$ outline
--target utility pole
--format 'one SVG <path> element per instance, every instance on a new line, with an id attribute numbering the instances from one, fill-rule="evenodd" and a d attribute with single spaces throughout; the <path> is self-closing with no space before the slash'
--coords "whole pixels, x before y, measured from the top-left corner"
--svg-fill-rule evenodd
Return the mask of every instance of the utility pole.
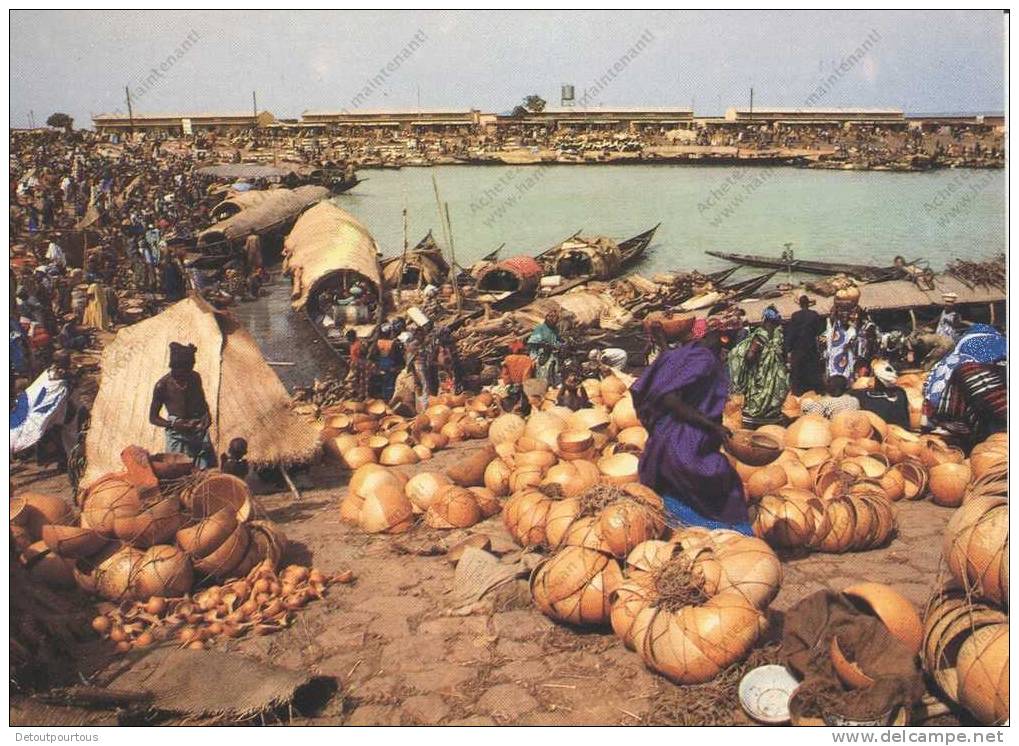
<path id="1" fill-rule="evenodd" d="M 253 115 L 253 122 L 257 127 L 258 119 L 257 100 L 256 95 L 256 91 L 252 91 Z"/>
<path id="2" fill-rule="evenodd" d="M 34 129 L 35 128 L 34 119 L 34 110 L 30 110 L 29 115 L 29 123 L 30 129 Z"/>
<path id="3" fill-rule="evenodd" d="M 132 135 L 134 133 L 133 116 L 133 112 L 131 98 L 129 88 L 128 86 L 125 86 L 126 102 L 129 115 L 129 131 Z"/>
<path id="4" fill-rule="evenodd" d="M 750 95 L 749 118 L 752 122 L 753 114 L 753 86 L 750 89 Z"/>

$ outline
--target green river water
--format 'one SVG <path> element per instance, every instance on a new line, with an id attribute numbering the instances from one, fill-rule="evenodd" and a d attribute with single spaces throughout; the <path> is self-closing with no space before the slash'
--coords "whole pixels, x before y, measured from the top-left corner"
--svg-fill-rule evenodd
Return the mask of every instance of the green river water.
<path id="1" fill-rule="evenodd" d="M 705 255 L 705 249 L 777 256 L 788 241 L 798 258 L 886 265 L 899 253 L 909 259 L 926 259 L 936 271 L 956 257 L 979 259 L 1006 251 L 1005 171 L 947 170 L 924 173 L 856 172 L 771 168 L 602 165 L 578 166 L 457 166 L 361 172 L 368 180 L 335 200 L 369 227 L 385 257 L 399 254 L 403 245 L 403 209 L 407 208 L 408 236 L 412 245 L 430 229 L 444 246 L 432 178 L 433 174 L 442 201 L 448 203 L 458 264 L 467 266 L 505 242 L 501 257 L 537 253 L 579 230 L 624 239 L 662 223 L 644 262 L 633 269 L 646 275 L 661 271 L 723 268 L 728 263 Z M 237 312 L 251 330 L 268 359 L 293 363 L 275 368 L 286 386 L 305 385 L 331 369 L 334 359 L 303 318 L 289 309 L 289 279 L 278 276 L 259 301 L 238 305 Z M 732 279 L 743 279 L 763 270 L 744 269 Z"/>

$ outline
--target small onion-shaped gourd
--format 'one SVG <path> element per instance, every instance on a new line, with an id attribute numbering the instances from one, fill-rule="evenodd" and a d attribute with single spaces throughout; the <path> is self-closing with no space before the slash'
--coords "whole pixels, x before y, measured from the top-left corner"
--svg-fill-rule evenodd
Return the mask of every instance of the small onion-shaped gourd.
<path id="1" fill-rule="evenodd" d="M 616 559 L 606 553 L 584 547 L 569 546 L 564 548 L 534 569 L 530 583 L 532 598 L 541 612 L 556 620 L 582 626 L 600 626 L 609 622 L 611 607 L 610 597 L 623 581 L 622 572 Z"/>

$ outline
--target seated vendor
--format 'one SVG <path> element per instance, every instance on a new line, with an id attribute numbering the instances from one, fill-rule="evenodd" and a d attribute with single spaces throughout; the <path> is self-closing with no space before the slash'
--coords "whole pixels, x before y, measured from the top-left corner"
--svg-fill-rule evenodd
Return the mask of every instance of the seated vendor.
<path id="1" fill-rule="evenodd" d="M 887 360 L 875 359 L 871 363 L 874 382 L 871 388 L 859 390 L 852 390 L 848 393 L 859 401 L 859 409 L 874 413 L 887 423 L 897 425 L 905 429 L 910 428 L 909 405 L 908 398 L 904 389 L 896 385 L 897 371 Z"/>

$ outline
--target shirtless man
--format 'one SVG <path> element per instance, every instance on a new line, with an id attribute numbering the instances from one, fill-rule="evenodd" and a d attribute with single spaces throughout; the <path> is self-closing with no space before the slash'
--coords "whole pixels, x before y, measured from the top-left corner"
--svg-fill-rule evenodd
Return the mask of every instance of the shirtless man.
<path id="1" fill-rule="evenodd" d="M 212 468 L 216 466 L 215 452 L 208 435 L 208 430 L 211 424 L 211 414 L 206 400 L 200 375 L 194 371 L 196 347 L 172 342 L 170 346 L 170 372 L 159 380 L 154 387 L 149 416 L 150 423 L 165 430 L 167 452 L 188 454 L 199 468 Z M 166 419 L 160 414 L 164 406 L 168 414 Z"/>

